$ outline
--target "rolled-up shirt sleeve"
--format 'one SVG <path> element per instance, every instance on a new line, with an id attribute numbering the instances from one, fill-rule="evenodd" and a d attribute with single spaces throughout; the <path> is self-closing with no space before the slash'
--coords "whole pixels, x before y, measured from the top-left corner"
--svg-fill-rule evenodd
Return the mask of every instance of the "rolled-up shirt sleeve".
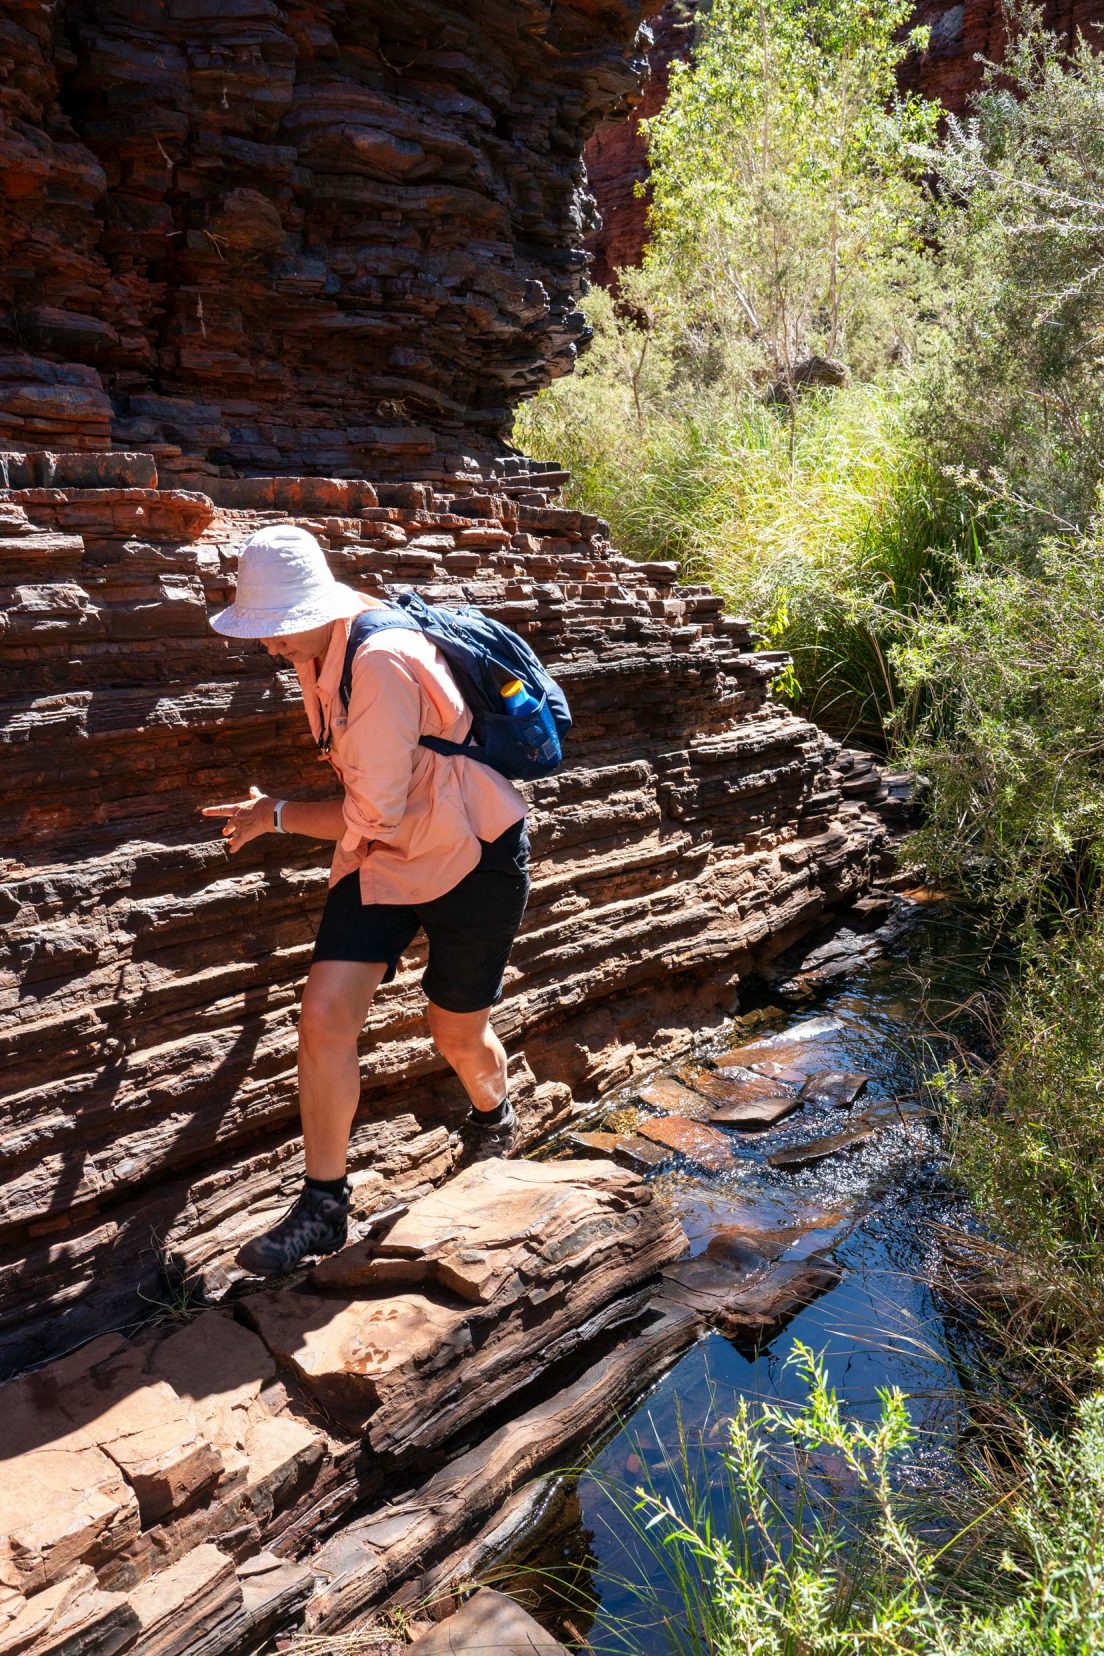
<path id="1" fill-rule="evenodd" d="M 347 724 L 342 746 L 342 775 L 346 831 L 341 842 L 343 849 L 354 852 L 362 841 L 393 841 L 405 816 L 422 723 L 421 690 L 408 664 L 385 647 L 364 645 L 355 659 Z"/>

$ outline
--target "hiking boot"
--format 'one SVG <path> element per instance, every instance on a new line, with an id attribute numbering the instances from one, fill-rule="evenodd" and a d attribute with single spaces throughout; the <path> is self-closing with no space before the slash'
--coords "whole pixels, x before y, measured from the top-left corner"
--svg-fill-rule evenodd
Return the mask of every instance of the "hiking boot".
<path id="1" fill-rule="evenodd" d="M 289 1273 L 307 1257 L 328 1255 L 341 1249 L 346 1244 L 349 1212 L 350 1188 L 346 1182 L 343 1197 L 336 1197 L 305 1185 L 293 1205 L 279 1222 L 268 1231 L 246 1243 L 237 1254 L 238 1263 L 253 1274 L 264 1276 L 277 1276 Z"/>
<path id="2" fill-rule="evenodd" d="M 485 1123 L 480 1112 L 471 1110 L 461 1129 L 461 1152 L 459 1165 L 464 1166 L 493 1158 L 510 1156 L 516 1144 L 518 1135 L 518 1119 L 513 1105 L 507 1099 L 500 1118 L 492 1124 Z"/>

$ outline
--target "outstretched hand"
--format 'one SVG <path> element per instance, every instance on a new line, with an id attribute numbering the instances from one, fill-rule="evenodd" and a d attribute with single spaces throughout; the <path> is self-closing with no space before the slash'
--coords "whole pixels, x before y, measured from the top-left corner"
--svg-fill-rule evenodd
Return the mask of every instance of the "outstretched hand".
<path id="1" fill-rule="evenodd" d="M 206 817 L 225 817 L 227 821 L 221 832 L 229 842 L 229 850 L 233 855 L 253 839 L 273 829 L 275 800 L 251 785 L 248 799 L 240 802 L 214 805 L 202 808 L 200 814 Z"/>

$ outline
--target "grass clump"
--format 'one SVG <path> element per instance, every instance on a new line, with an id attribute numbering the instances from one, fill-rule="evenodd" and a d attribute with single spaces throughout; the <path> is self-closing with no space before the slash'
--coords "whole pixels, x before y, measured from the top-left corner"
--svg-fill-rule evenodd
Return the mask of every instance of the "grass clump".
<path id="1" fill-rule="evenodd" d="M 719 1458 L 727 1510 L 718 1514 L 717 1480 L 682 1442 L 683 1484 L 676 1500 L 641 1486 L 621 1508 L 639 1543 L 641 1627 L 664 1627 L 671 1656 L 1088 1656 L 1104 1647 L 1104 1539 L 1100 1521 L 1104 1492 L 1104 1394 L 1083 1401 L 1064 1441 L 1026 1429 L 1021 1459 L 1002 1487 L 979 1483 L 967 1527 L 952 1536 L 926 1520 L 896 1474 L 914 1438 L 902 1393 L 885 1389 L 878 1418 L 868 1423 L 848 1419 L 819 1359 L 799 1345 L 792 1355 L 807 1384 L 807 1400 L 800 1408 L 740 1403 Z M 637 1651 L 639 1632 L 627 1625 L 616 1644 L 601 1643 L 600 1650 Z M 797 1497 L 780 1500 L 776 1488 L 780 1471 L 797 1487 Z M 850 1485 L 847 1501 L 832 1493 L 819 1468 L 831 1465 L 830 1486 Z"/>
<path id="2" fill-rule="evenodd" d="M 884 746 L 888 726 L 905 736 L 924 702 L 923 688 L 904 689 L 893 652 L 910 640 L 913 623 L 936 598 L 949 596 L 959 568 L 977 555 L 976 514 L 964 495 L 909 437 L 907 403 L 898 380 L 806 396 L 791 417 L 756 398 L 716 395 L 685 400 L 671 390 L 667 370 L 654 358 L 635 394 L 647 400 L 648 414 L 639 420 L 629 370 L 638 361 L 643 334 L 637 321 L 617 315 L 606 293 L 586 301 L 596 334 L 596 356 L 518 416 L 517 436 L 533 453 L 560 457 L 573 474 L 569 500 L 608 519 L 614 544 L 634 556 L 678 559 L 688 579 L 707 580 L 725 597 L 728 610 L 752 618 L 771 647 L 790 650 L 795 666 L 779 689 L 833 731 Z"/>

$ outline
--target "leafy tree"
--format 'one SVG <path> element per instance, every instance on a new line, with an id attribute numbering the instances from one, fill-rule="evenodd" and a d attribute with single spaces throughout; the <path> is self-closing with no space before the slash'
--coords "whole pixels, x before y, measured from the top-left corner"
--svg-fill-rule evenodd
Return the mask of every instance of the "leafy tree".
<path id="1" fill-rule="evenodd" d="M 679 296 L 689 342 L 706 365 L 742 360 L 793 398 L 813 353 L 839 358 L 863 372 L 908 346 L 903 293 L 915 296 L 924 263 L 921 244 L 924 200 L 917 149 L 933 139 L 937 106 L 896 96 L 895 69 L 915 38 L 904 36 L 911 0 L 717 0 L 708 12 L 692 63 L 675 65 L 667 104 L 647 125 L 654 196 L 646 267 L 664 290 Z"/>
<path id="2" fill-rule="evenodd" d="M 968 122 L 951 121 L 946 141 L 923 155 L 941 178 L 942 202 L 934 228 L 942 250 L 942 286 L 950 296 L 940 347 L 926 368 L 917 405 L 919 429 L 935 455 L 978 479 L 1003 508 L 1004 545 L 1024 556 L 1050 531 L 1084 532 L 1097 509 L 1097 490 L 1104 471 L 1104 64 L 1097 42 L 1080 37 L 1072 49 L 1043 28 L 1041 8 L 1017 2 L 1006 7 L 1011 39 L 1003 65 L 991 67 Z"/>

